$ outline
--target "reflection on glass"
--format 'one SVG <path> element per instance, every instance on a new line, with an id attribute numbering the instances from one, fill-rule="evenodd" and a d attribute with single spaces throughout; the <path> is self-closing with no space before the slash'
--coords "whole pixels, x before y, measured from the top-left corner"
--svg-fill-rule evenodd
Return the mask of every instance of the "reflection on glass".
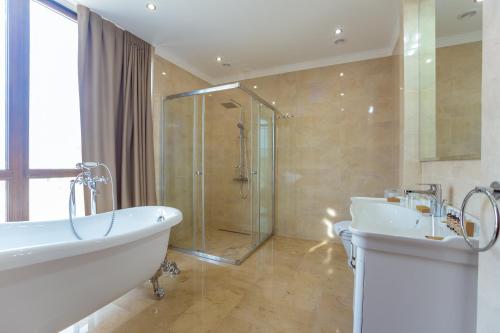
<path id="1" fill-rule="evenodd" d="M 5 169 L 6 165 L 6 125 L 5 100 L 6 86 L 5 88 L 6 75 L 5 71 L 6 67 L 5 65 L 6 59 L 6 37 L 5 39 L 6 30 L 5 1 L 0 2 L 0 169 Z"/>
<path id="2" fill-rule="evenodd" d="M 481 147 L 481 92 L 482 70 L 482 3 L 469 1 L 420 0 L 419 7 L 420 62 L 419 81 L 420 143 L 420 160 L 453 160 L 480 159 Z"/>
<path id="3" fill-rule="evenodd" d="M 29 183 L 29 219 L 34 221 L 60 219 L 68 219 L 68 204 L 71 178 L 47 178 L 45 179 L 31 179 Z M 76 216 L 84 216 L 84 204 L 83 187 L 77 185 L 75 189 L 76 193 Z"/>
<path id="4" fill-rule="evenodd" d="M 30 10 L 30 125 L 29 132 L 30 144 L 30 169 L 52 169 L 73 168 L 76 162 L 81 160 L 81 146 L 77 67 L 78 54 L 77 45 L 78 34 L 77 23 L 35 1 L 31 1 Z"/>

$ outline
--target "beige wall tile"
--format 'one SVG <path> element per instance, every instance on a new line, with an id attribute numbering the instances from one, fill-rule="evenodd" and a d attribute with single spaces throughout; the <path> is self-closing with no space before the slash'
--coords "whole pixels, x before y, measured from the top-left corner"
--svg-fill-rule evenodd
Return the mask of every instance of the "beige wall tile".
<path id="1" fill-rule="evenodd" d="M 278 121 L 277 166 L 277 217 L 276 230 L 277 234 L 309 239 L 321 240 L 332 238 L 332 224 L 342 220 L 350 219 L 349 208 L 351 196 L 363 195 L 382 196 L 385 188 L 396 187 L 398 176 L 398 145 L 399 131 L 398 114 L 394 104 L 394 57 L 383 58 L 283 74 L 249 80 L 243 83 L 249 87 L 258 85 L 257 93 L 268 101 L 276 101 L 280 112 L 294 114 L 294 118 Z M 369 106 L 374 106 L 374 114 L 368 114 Z"/>
<path id="2" fill-rule="evenodd" d="M 276 233 L 299 238 L 321 240 L 333 238 L 333 222 L 350 219 L 349 208 L 350 196 L 381 196 L 386 188 L 398 185 L 398 167 L 399 109 L 395 107 L 394 88 L 394 77 L 400 73 L 395 71 L 394 56 L 247 80 L 244 84 L 250 87 L 257 84 L 256 92 L 268 101 L 276 101 L 278 109 L 283 113 L 290 113 L 296 116 L 288 120 L 279 120 L 277 126 Z M 231 179 L 237 175 L 234 166 L 239 160 L 238 130 L 236 126 L 240 112 L 224 109 L 219 103 L 233 98 L 250 110 L 250 99 L 246 96 L 232 96 L 237 92 L 226 94 L 215 94 L 207 99 L 206 110 L 206 224 L 241 231 L 250 231 L 250 202 L 239 197 L 239 185 Z M 161 109 L 161 96 L 202 87 L 207 84 L 160 58 L 156 58 L 155 73 L 155 110 L 156 120 Z M 189 191 L 183 191 L 186 198 L 177 200 L 180 207 L 189 206 Z M 182 140 L 189 144 L 190 135 L 179 137 L 178 145 L 182 148 Z M 184 178 L 173 183 L 183 184 L 190 182 Z M 370 105 L 375 108 L 372 114 L 368 113 Z M 186 227 L 185 234 L 189 235 L 192 230 Z"/>

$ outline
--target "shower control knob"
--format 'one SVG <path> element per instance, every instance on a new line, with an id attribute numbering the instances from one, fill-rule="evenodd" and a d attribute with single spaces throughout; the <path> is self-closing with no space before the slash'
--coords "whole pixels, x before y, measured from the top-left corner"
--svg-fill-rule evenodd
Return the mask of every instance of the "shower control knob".
<path id="1" fill-rule="evenodd" d="M 197 171 L 196 170 L 195 175 L 199 176 L 203 175 L 203 172 L 201 171 Z"/>

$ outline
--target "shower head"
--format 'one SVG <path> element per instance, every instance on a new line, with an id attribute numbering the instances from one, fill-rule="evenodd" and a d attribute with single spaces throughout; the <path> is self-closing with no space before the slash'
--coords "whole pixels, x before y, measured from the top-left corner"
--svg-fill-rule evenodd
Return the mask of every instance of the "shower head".
<path id="1" fill-rule="evenodd" d="M 232 99 L 231 99 L 227 102 L 221 103 L 221 105 L 225 107 L 227 109 L 240 108 L 241 106 L 241 104 L 237 102 Z"/>
<path id="2" fill-rule="evenodd" d="M 242 130 L 244 130 L 244 125 L 240 122 L 238 122 L 237 125 L 238 128 Z"/>
<path id="3" fill-rule="evenodd" d="M 225 107 L 227 109 L 231 109 L 239 107 L 234 103 L 232 102 L 225 102 L 220 104 Z"/>

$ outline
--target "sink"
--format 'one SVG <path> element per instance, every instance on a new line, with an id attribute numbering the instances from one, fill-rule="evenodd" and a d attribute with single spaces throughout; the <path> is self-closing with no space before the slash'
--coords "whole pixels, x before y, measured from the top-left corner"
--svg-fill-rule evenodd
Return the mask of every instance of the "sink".
<path id="1" fill-rule="evenodd" d="M 398 236 L 415 237 L 419 238 L 433 234 L 433 219 L 429 216 L 425 216 L 414 210 L 396 205 L 392 204 L 375 201 L 371 202 L 367 201 L 354 201 L 350 209 L 352 217 L 352 228 L 358 230 L 368 232 Z"/>
<path id="2" fill-rule="evenodd" d="M 353 332 L 358 333 L 398 332 L 413 333 L 422 333 L 422 318 L 425 318 L 426 332 L 432 333 L 443 332 L 465 333 L 474 332 L 476 325 L 477 270 L 478 257 L 476 252 L 470 250 L 462 238 L 449 229 L 443 221 L 445 217 L 437 218 L 380 198 L 353 197 L 351 201 L 353 265 L 355 275 Z M 442 236 L 442 240 L 429 239 L 424 236 Z M 449 318 L 462 318 L 458 321 L 450 321 Z"/>

